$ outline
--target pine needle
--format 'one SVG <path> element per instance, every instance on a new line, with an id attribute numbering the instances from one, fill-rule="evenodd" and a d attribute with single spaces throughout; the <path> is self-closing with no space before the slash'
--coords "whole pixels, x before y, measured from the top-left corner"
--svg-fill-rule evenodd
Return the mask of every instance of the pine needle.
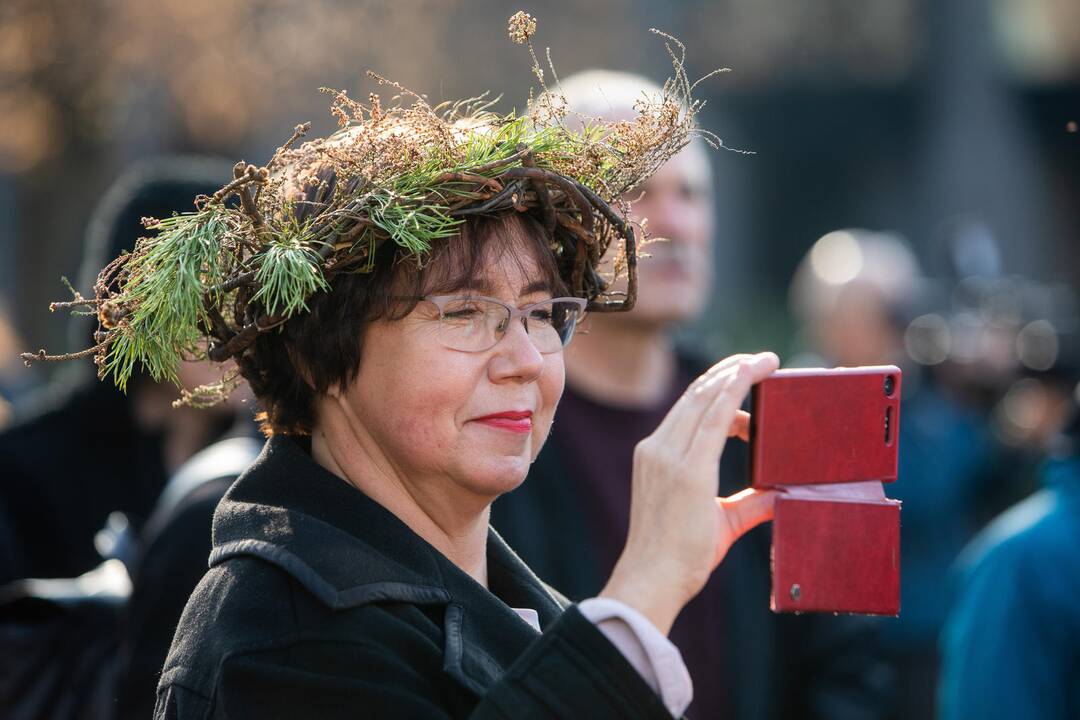
<path id="1" fill-rule="evenodd" d="M 270 315 L 291 317 L 299 312 L 308 310 L 307 299 L 316 292 L 329 289 L 329 285 L 323 275 L 318 254 L 297 239 L 283 239 L 268 247 L 256 273 L 256 283 L 259 288 L 252 300 L 261 303 Z"/>

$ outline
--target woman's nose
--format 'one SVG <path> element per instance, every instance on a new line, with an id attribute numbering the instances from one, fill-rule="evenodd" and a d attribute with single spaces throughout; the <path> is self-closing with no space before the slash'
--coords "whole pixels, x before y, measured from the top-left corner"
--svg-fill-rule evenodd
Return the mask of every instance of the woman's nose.
<path id="1" fill-rule="evenodd" d="M 524 382 L 534 381 L 543 371 L 544 359 L 529 335 L 522 320 L 515 318 L 509 322 L 505 332 L 494 347 L 494 355 L 489 364 L 489 371 L 493 381 L 517 380 Z"/>

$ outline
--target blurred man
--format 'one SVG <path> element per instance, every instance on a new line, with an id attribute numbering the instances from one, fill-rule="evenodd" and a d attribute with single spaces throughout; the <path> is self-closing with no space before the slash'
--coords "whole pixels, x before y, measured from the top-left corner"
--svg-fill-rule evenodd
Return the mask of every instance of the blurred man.
<path id="1" fill-rule="evenodd" d="M 675 329 L 703 311 L 712 281 L 713 250 L 712 177 L 704 146 L 696 141 L 657 172 L 644 188 L 635 189 L 633 214 L 656 240 L 645 247 L 650 257 L 639 262 L 640 288 L 636 309 L 624 315 L 592 314 L 566 354 L 567 385 L 552 434 L 522 487 L 494 503 L 492 523 L 543 579 L 576 600 L 597 594 L 611 571 L 625 542 L 628 526 L 634 445 L 653 431 L 681 393 L 708 364 L 679 351 L 672 336 Z M 775 616 L 769 610 L 769 529 L 753 532 L 733 548 L 700 595 L 684 609 L 669 636 L 681 650 L 694 682 L 694 701 L 687 713 L 691 718 L 878 718 L 885 672 L 874 660 L 872 627 L 862 618 Z M 640 94 L 660 92 L 656 86 L 637 76 L 594 71 L 567 78 L 561 85 L 571 110 L 584 116 L 629 117 Z M 720 474 L 722 495 L 745 486 L 745 449 L 732 442 L 725 451 Z"/>

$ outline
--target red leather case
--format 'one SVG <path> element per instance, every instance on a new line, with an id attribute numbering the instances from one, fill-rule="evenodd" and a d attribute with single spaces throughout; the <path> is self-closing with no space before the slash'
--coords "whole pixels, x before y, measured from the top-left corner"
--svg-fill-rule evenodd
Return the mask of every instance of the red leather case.
<path id="1" fill-rule="evenodd" d="M 775 612 L 825 612 L 894 615 L 899 614 L 899 556 L 900 502 L 895 500 L 846 502 L 786 497 L 781 494 L 775 505 L 773 544 L 773 589 L 771 607 Z"/>
<path id="2" fill-rule="evenodd" d="M 752 398 L 751 421 L 751 486 L 759 488 L 804 484 L 825 484 L 871 480 L 889 482 L 896 479 L 901 381 L 901 371 L 895 365 L 853 368 L 780 370 L 754 387 Z M 885 396 L 885 378 L 892 378 L 892 394 Z"/>
<path id="3" fill-rule="evenodd" d="M 897 474 L 901 370 L 894 366 L 778 371 L 755 387 L 752 399 L 751 442 L 751 485 L 760 488 L 824 485 L 869 481 L 892 482 Z M 777 498 L 773 526 L 773 589 L 771 606 L 774 612 L 822 612 L 894 615 L 899 613 L 899 557 L 900 501 L 851 493 L 846 497 L 835 487 L 828 496 L 817 491 L 802 491 L 798 497 L 784 493 Z M 886 378 L 890 378 L 891 393 L 886 393 Z"/>

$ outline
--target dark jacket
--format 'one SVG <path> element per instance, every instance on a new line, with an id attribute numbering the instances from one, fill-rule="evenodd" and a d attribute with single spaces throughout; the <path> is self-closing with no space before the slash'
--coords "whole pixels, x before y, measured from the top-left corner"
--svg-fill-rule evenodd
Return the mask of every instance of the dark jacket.
<path id="1" fill-rule="evenodd" d="M 690 718 L 722 717 L 726 720 L 779 720 L 796 717 L 811 720 L 869 720 L 885 717 L 890 703 L 891 673 L 879 650 L 880 620 L 858 616 L 778 615 L 769 610 L 771 525 L 764 525 L 748 533 L 733 546 L 702 592 L 683 609 L 670 637 L 684 651 L 694 681 L 696 702 L 686 711 Z M 607 573 L 593 548 L 587 508 L 583 507 L 578 475 L 570 466 L 559 443 L 558 433 L 552 433 L 521 487 L 495 501 L 491 522 L 536 573 L 571 598 L 580 599 L 596 594 L 604 585 Z M 720 494 L 729 495 L 747 486 L 746 445 L 732 440 L 725 448 L 720 470 Z M 686 641 L 716 643 L 720 648 L 705 667 L 694 667 Z M 705 368 L 684 357 L 681 361 L 692 378 Z M 703 605 L 716 602 L 719 613 Z"/>
<path id="2" fill-rule="evenodd" d="M 69 391 L 53 395 L 53 388 L 45 389 L 26 417 L 0 435 L 0 513 L 7 518 L 11 540 L 0 561 L 0 584 L 23 577 L 50 578 L 74 577 L 97 566 L 103 560 L 95 548 L 94 537 L 112 511 L 122 511 L 136 528 L 149 514 L 167 479 L 160 435 L 143 430 L 134 419 L 129 400 L 109 384 L 92 381 Z"/>
<path id="3" fill-rule="evenodd" d="M 139 554 L 131 574 L 131 592 L 121 618 L 117 658 L 114 713 L 113 720 L 145 720 L 153 715 L 158 680 L 179 620 L 187 600 L 207 569 L 207 558 L 211 550 L 212 519 L 215 509 L 228 489 L 259 455 L 264 443 L 252 437 L 240 436 L 220 441 L 194 455 L 171 477 L 139 539 Z"/>
<path id="4" fill-rule="evenodd" d="M 670 718 L 661 702 L 627 661 L 579 611 L 540 581 L 493 531 L 488 537 L 489 590 L 473 580 L 380 505 L 314 463 L 304 442 L 274 437 L 256 463 L 232 486 L 215 513 L 211 567 L 185 607 L 158 689 L 155 718 L 289 717 L 498 718 Z M 537 610 L 544 633 L 539 634 L 512 609 L 525 606 Z"/>

